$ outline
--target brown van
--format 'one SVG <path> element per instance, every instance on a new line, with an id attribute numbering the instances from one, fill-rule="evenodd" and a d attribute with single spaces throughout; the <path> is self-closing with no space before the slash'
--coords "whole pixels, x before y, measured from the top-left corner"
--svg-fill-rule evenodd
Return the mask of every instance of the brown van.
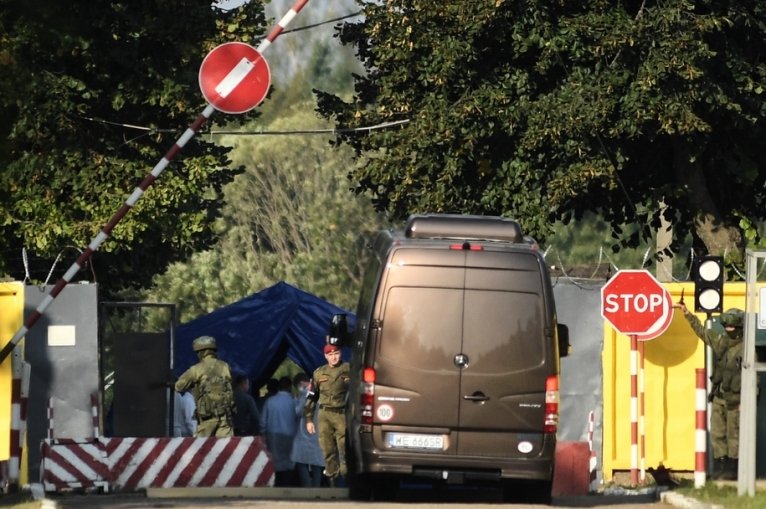
<path id="1" fill-rule="evenodd" d="M 507 495 L 516 497 L 520 484 L 536 501 L 550 502 L 559 409 L 559 356 L 568 353 L 567 327 L 557 324 L 551 281 L 543 258 L 533 240 L 523 236 L 519 223 L 502 217 L 447 215 L 414 215 L 409 218 L 403 231 L 381 231 L 373 244 L 374 256 L 366 272 L 357 311 L 355 331 L 350 339 L 352 354 L 348 408 L 347 455 L 350 497 L 357 499 L 390 498 L 404 478 L 451 484 L 493 483 L 505 488 Z"/>

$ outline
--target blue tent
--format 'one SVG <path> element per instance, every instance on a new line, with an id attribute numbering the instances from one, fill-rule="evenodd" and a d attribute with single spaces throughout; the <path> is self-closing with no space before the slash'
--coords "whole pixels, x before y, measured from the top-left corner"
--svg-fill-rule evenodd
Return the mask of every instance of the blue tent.
<path id="1" fill-rule="evenodd" d="M 322 299 L 285 283 L 281 282 L 271 287 L 177 327 L 175 343 L 174 370 L 177 377 L 196 362 L 197 358 L 191 347 L 193 339 L 203 335 L 210 335 L 216 338 L 219 357 L 229 363 L 233 373 L 243 374 L 260 387 L 287 356 L 309 374 L 325 361 L 322 351 L 332 316 L 338 313 L 348 313 L 349 328 L 353 328 L 356 319 L 353 314 Z"/>

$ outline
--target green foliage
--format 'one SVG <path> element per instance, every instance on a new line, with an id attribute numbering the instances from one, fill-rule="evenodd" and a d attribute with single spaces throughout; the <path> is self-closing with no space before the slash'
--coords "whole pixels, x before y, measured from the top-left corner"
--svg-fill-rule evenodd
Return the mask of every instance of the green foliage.
<path id="1" fill-rule="evenodd" d="M 689 232 L 711 252 L 742 248 L 739 217 L 758 222 L 766 218 L 764 160 L 760 156 L 766 110 L 763 94 L 766 84 L 766 4 L 756 1 L 693 0 L 607 2 L 603 0 L 568 2 L 557 0 L 492 0 L 431 2 L 426 0 L 361 1 L 366 19 L 345 25 L 341 40 L 354 46 L 367 74 L 356 77 L 356 93 L 348 103 L 332 94 L 319 94 L 320 111 L 339 127 L 352 128 L 405 119 L 410 121 L 403 128 L 340 136 L 340 141 L 353 147 L 360 163 L 349 171 L 359 190 L 371 192 L 377 207 L 400 219 L 413 212 L 460 212 L 515 216 L 533 236 L 544 242 L 557 219 L 567 223 L 592 210 L 607 220 L 620 247 L 634 247 L 651 238 L 663 215 L 674 223 L 675 251 Z M 636 224 L 636 229 L 622 230 L 624 224 Z"/>
<path id="2" fill-rule="evenodd" d="M 0 0 L 0 128 L 4 141 L 0 148 L 0 230 L 5 244 L 0 256 L 0 271 L 18 275 L 22 265 L 9 263 L 12 256 L 26 246 L 34 256 L 51 261 L 65 246 L 86 246 L 206 105 L 197 86 L 199 66 L 206 53 L 216 45 L 231 40 L 250 39 L 263 32 L 263 5 L 255 1 L 228 13 L 211 8 L 210 2 L 182 2 L 175 0 L 143 0 L 128 2 L 19 2 Z M 147 283 L 152 274 L 212 243 L 211 227 L 221 207 L 220 191 L 240 171 L 227 160 L 228 149 L 199 137 L 186 145 L 177 159 L 114 230 L 93 261 L 100 285 L 108 291 Z M 148 126 L 155 130 L 137 131 L 122 124 Z M 156 130 L 157 126 L 178 128 L 173 134 Z M 45 273 L 31 275 L 41 280 Z"/>
<path id="3" fill-rule="evenodd" d="M 337 151 L 330 147 L 325 136 L 231 136 L 222 141 L 234 146 L 232 159 L 246 170 L 225 188 L 223 215 L 217 226 L 219 240 L 214 249 L 195 254 L 187 264 L 173 264 L 166 273 L 155 278 L 149 300 L 167 300 L 178 303 L 182 323 L 283 280 L 349 310 L 355 309 L 364 263 L 365 243 L 382 225 L 366 197 L 356 195 L 350 190 L 345 174 L 352 162 L 349 150 Z M 326 122 L 307 112 L 305 104 L 286 109 L 283 116 L 267 126 L 266 131 L 289 131 L 308 127 L 327 128 Z"/>

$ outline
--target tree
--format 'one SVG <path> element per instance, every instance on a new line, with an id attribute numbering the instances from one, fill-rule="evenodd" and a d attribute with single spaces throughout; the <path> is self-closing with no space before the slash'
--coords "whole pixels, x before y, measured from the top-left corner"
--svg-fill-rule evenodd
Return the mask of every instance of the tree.
<path id="1" fill-rule="evenodd" d="M 181 321 L 187 321 L 283 280 L 349 310 L 355 309 L 367 258 L 365 246 L 384 224 L 374 211 L 368 199 L 350 191 L 344 172 L 351 163 L 350 149 L 332 150 L 324 135 L 305 134 L 285 136 L 226 136 L 222 142 L 233 145 L 232 160 L 246 169 L 225 188 L 225 205 L 217 229 L 220 238 L 213 249 L 195 254 L 188 263 L 174 263 L 166 273 L 155 277 L 153 286 L 146 297 L 150 300 L 169 300 L 179 304 Z M 282 116 L 265 127 L 266 131 L 288 132 L 297 130 L 326 129 L 328 124 L 309 111 L 303 103 L 284 109 Z"/>
<path id="2" fill-rule="evenodd" d="M 339 136 L 339 142 L 352 146 L 359 161 L 349 173 L 360 191 L 371 191 L 377 207 L 401 218 L 411 212 L 438 211 L 509 215 L 518 218 L 530 233 L 544 242 L 555 220 L 579 220 L 588 210 L 600 214 L 611 226 L 618 248 L 635 246 L 659 226 L 661 215 L 674 222 L 676 249 L 690 231 L 699 250 L 730 255 L 732 263 L 740 260 L 745 240 L 759 241 L 754 225 L 766 218 L 766 160 L 760 157 L 766 114 L 766 4 L 753 0 L 584 1 L 532 0 L 513 2 L 507 0 L 447 1 L 436 4 L 425 0 L 358 1 L 364 10 L 364 21 L 344 24 L 340 40 L 354 46 L 367 74 L 356 77 L 356 94 L 350 102 L 317 90 L 320 111 L 339 127 L 351 128 L 404 119 L 410 121 L 400 129 Z M 638 224 L 636 231 L 623 232 L 621 224 Z"/>
<path id="3" fill-rule="evenodd" d="M 18 277 L 22 266 L 11 260 L 25 247 L 48 265 L 63 248 L 86 246 L 206 105 L 197 85 L 198 68 L 207 51 L 228 40 L 251 40 L 264 30 L 263 4 L 253 1 L 227 13 L 212 7 L 210 1 L 142 0 L 127 2 L 0 1 L 0 131 L 5 142 L 0 146 L 0 230 L 4 245 L 0 255 L 0 271 Z M 220 210 L 220 191 L 241 169 L 229 165 L 228 149 L 200 137 L 190 142 L 169 169 L 115 229 L 93 260 L 99 283 L 108 291 L 147 284 L 153 274 L 214 242 L 211 227 Z M 31 276 L 42 280 L 43 272 Z M 143 131 L 129 126 L 147 126 Z M 242 122 L 255 116 L 241 116 Z"/>

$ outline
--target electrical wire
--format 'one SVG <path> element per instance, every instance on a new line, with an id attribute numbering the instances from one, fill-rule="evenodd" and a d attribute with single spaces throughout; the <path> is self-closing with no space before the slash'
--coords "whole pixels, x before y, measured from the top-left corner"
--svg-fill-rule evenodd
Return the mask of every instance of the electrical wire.
<path id="1" fill-rule="evenodd" d="M 200 135 L 216 136 L 229 135 L 251 136 L 262 135 L 312 135 L 316 134 L 321 135 L 360 132 L 369 132 L 377 130 L 400 126 L 409 123 L 411 119 L 400 120 L 385 122 L 371 126 L 367 126 L 352 128 L 323 128 L 291 130 L 276 130 L 272 131 L 260 129 L 261 130 L 217 130 L 213 129 L 206 131 L 200 131 Z M 143 126 L 127 123 L 122 123 L 93 117 L 77 116 L 82 120 L 130 129 L 145 131 L 147 133 L 176 133 L 179 129 L 160 128 Z"/>

